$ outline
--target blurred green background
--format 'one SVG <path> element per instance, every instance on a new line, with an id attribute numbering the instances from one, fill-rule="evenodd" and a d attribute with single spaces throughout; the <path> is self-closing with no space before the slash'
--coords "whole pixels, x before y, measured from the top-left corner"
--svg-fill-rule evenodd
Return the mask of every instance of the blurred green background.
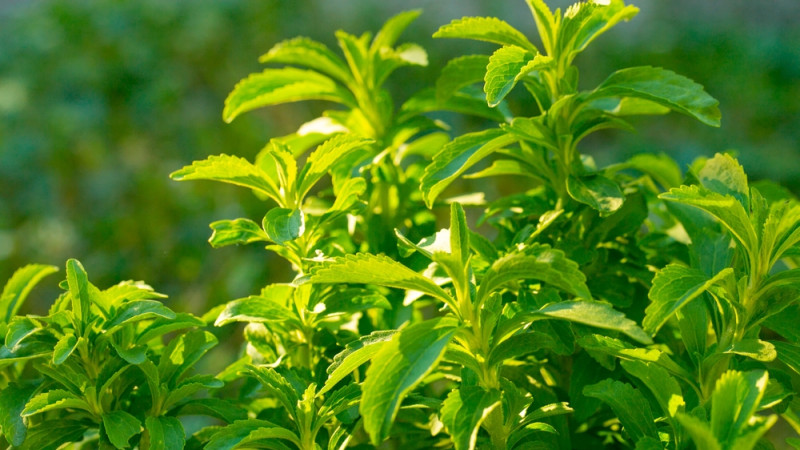
<path id="1" fill-rule="evenodd" d="M 403 37 L 429 49 L 430 67 L 405 69 L 389 83 L 401 100 L 425 83 L 431 82 L 449 57 L 495 49 L 493 45 L 457 40 L 434 40 L 429 37 L 439 26 L 464 15 L 499 16 L 531 36 L 535 27 L 523 0 L 297 0 L 293 1 L 195 0 L 46 0 L 24 1 L 0 0 L 0 278 L 7 278 L 17 266 L 34 261 L 62 266 L 68 257 L 81 259 L 95 284 L 104 287 L 123 279 L 143 279 L 170 296 L 173 308 L 200 313 L 209 306 L 252 293 L 269 281 L 289 281 L 288 267 L 257 246 L 213 250 L 206 242 L 212 220 L 240 217 L 261 218 L 266 207 L 246 191 L 213 183 L 179 183 L 168 180 L 168 173 L 211 154 L 230 153 L 252 158 L 270 137 L 288 133 L 320 111 L 320 104 L 286 105 L 249 114 L 226 126 L 221 119 L 222 101 L 238 80 L 260 68 L 256 58 L 281 40 L 303 34 L 335 47 L 332 33 L 339 28 L 354 33 L 377 29 L 385 19 L 404 9 L 421 8 L 425 12 Z M 696 80 L 721 102 L 723 128 L 712 129 L 679 115 L 638 120 L 639 134 L 610 132 L 583 145 L 603 165 L 640 151 L 667 152 L 685 167 L 694 157 L 735 148 L 752 179 L 771 178 L 800 192 L 800 46 L 800 4 L 797 0 L 700 2 L 694 0 L 640 1 L 641 15 L 602 37 L 579 58 L 583 87 L 592 87 L 615 69 L 644 63 L 669 68 Z M 515 112 L 534 112 L 522 91 L 510 97 Z M 485 125 L 450 117 L 457 134 Z M 565 6 L 568 2 L 552 1 L 553 6 Z M 46 307 L 28 304 L 28 311 Z"/>

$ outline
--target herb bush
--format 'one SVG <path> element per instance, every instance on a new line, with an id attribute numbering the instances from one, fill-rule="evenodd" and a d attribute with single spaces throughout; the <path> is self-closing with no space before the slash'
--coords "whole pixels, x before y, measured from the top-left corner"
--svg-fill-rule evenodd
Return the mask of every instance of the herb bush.
<path id="1" fill-rule="evenodd" d="M 222 153 L 173 172 L 174 180 L 212 180 L 248 188 L 266 204 L 264 219 L 238 218 L 212 222 L 211 246 L 259 243 L 286 260 L 297 276 L 266 285 L 259 293 L 223 304 L 200 317 L 175 312 L 161 303 L 162 296 L 143 282 L 127 281 L 103 290 L 93 285 L 78 260 L 67 260 L 63 291 L 45 315 L 16 315 L 33 286 L 58 268 L 42 265 L 24 266 L 9 279 L 0 298 L 0 427 L 6 444 L 23 449 L 57 448 L 71 442 L 82 448 L 401 448 L 544 448 L 727 449 L 776 448 L 764 434 L 776 423 L 800 431 L 794 394 L 799 381 L 800 204 L 766 181 L 752 185 L 736 159 L 724 154 L 694 162 L 685 174 L 667 155 L 645 154 L 602 168 L 578 147 L 589 134 L 609 128 L 633 129 L 626 117 L 679 112 L 713 127 L 721 123 L 717 103 L 699 84 L 668 70 L 649 66 L 620 69 L 589 90 L 581 90 L 573 60 L 597 37 L 639 11 L 621 0 L 586 2 L 552 12 L 542 0 L 528 0 L 541 47 L 499 18 L 468 17 L 441 27 L 433 37 L 477 39 L 499 45 L 491 55 L 467 55 L 448 61 L 432 86 L 397 104 L 384 84 L 397 69 L 428 64 L 424 48 L 397 40 L 419 11 L 393 16 L 374 36 L 336 32 L 341 53 L 304 37 L 280 42 L 260 58 L 271 67 L 241 80 L 227 99 L 222 117 L 228 122 L 255 108 L 304 100 L 322 100 L 337 105 L 292 134 L 270 140 L 254 161 Z M 218 342 L 208 327 L 244 322 L 242 351 L 235 363 L 207 375 L 192 369 Z M 513 176 L 528 180 L 521 191 L 497 199 L 476 195 L 445 196 L 456 179 Z M 497 123 L 492 128 L 459 135 L 429 114 L 438 110 L 474 115 Z M 532 116 L 514 115 L 503 99 L 520 83 L 538 112 Z M 435 214 L 449 210 L 449 227 L 437 231 Z M 208 416 L 196 431 L 181 416 Z M 465 209 L 481 215 L 471 228 Z M 786 438 L 786 445 L 800 446 L 799 438 Z"/>

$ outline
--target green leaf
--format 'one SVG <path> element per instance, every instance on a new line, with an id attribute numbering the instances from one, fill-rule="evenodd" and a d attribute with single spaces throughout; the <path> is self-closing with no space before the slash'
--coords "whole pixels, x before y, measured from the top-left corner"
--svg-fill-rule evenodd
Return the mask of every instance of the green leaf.
<path id="1" fill-rule="evenodd" d="M 26 417 L 52 410 L 68 408 L 81 409 L 92 413 L 92 408 L 88 403 L 74 394 L 65 390 L 57 389 L 35 395 L 29 400 L 21 414 L 22 417 Z"/>
<path id="2" fill-rule="evenodd" d="M 228 423 L 232 423 L 237 420 L 243 420 L 247 418 L 247 411 L 232 402 L 226 400 L 210 397 L 212 398 L 200 398 L 192 399 L 182 404 L 176 411 L 172 412 L 175 416 L 194 415 L 200 415 L 218 418 Z"/>
<path id="3" fill-rule="evenodd" d="M 496 390 L 487 391 L 480 387 L 461 386 L 461 388 L 451 391 L 442 404 L 440 415 L 440 419 L 447 429 L 456 450 L 473 450 L 476 445 L 478 432 L 482 423 L 486 418 L 500 403 L 500 392 Z"/>
<path id="4" fill-rule="evenodd" d="M 406 28 L 421 14 L 421 10 L 411 10 L 402 12 L 394 16 L 387 20 L 376 35 L 372 43 L 371 48 L 373 51 L 380 52 L 380 49 L 392 47 Z"/>
<path id="5" fill-rule="evenodd" d="M 30 429 L 24 442 L 19 448 L 19 450 L 31 450 L 56 449 L 61 448 L 62 444 L 70 442 L 79 442 L 83 440 L 87 427 L 85 422 L 76 420 L 67 420 L 60 418 L 61 419 L 48 420 L 37 424 L 37 426 Z"/>
<path id="6" fill-rule="evenodd" d="M 628 384 L 610 379 L 606 379 L 596 384 L 587 386 L 583 389 L 584 395 L 597 398 L 609 405 L 619 419 L 628 435 L 634 442 L 649 436 L 658 440 L 658 434 L 654 422 L 654 417 L 647 401 L 640 391 Z"/>
<path id="7" fill-rule="evenodd" d="M 729 371 L 722 374 L 717 381 L 711 400 L 711 415 L 710 426 L 711 430 L 721 443 L 731 445 L 738 436 L 743 434 L 758 421 L 752 419 L 766 390 L 768 381 L 768 372 L 759 370 L 744 373 L 736 371 Z"/>
<path id="8" fill-rule="evenodd" d="M 605 336 L 594 334 L 588 334 L 578 338 L 578 343 L 582 348 L 595 353 L 601 353 L 616 357 L 624 361 L 640 361 L 648 363 L 652 362 L 665 369 L 672 374 L 679 376 L 687 380 L 693 379 L 693 375 L 686 369 L 671 359 L 668 354 L 655 348 L 637 348 L 621 340 Z"/>
<path id="9" fill-rule="evenodd" d="M 216 319 L 215 326 L 222 326 L 232 322 L 254 322 L 258 323 L 277 322 L 292 320 L 295 318 L 294 314 L 278 301 L 271 297 L 257 296 L 250 296 L 245 298 L 234 300 L 228 303 L 225 308 Z"/>
<path id="10" fill-rule="evenodd" d="M 21 416 L 21 413 L 35 390 L 35 386 L 30 386 L 20 385 L 16 383 L 10 383 L 4 389 L 0 391 L 0 431 L 11 445 L 17 447 L 21 446 L 26 437 L 27 431 L 26 425 Z"/>
<path id="11" fill-rule="evenodd" d="M 335 78 L 345 83 L 349 82 L 352 78 L 346 63 L 326 46 L 306 37 L 298 37 L 280 42 L 259 58 L 260 63 L 279 63 L 303 66 L 313 69 Z"/>
<path id="12" fill-rule="evenodd" d="M 198 375 L 187 378 L 175 387 L 171 389 L 163 403 L 162 410 L 167 411 L 199 392 L 205 390 L 218 389 L 224 386 L 224 382 L 211 375 Z"/>
<path id="13" fill-rule="evenodd" d="M 506 159 L 500 159 L 492 162 L 491 166 L 480 171 L 466 175 L 462 178 L 469 179 L 475 179 L 496 176 L 522 176 L 532 178 L 537 178 L 536 172 L 532 167 L 521 161 Z"/>
<path id="14" fill-rule="evenodd" d="M 484 55 L 467 55 L 450 60 L 442 70 L 436 82 L 436 99 L 441 102 L 445 101 L 451 97 L 461 88 L 484 80 L 484 76 L 489 62 L 489 57 Z"/>
<path id="15" fill-rule="evenodd" d="M 181 423 L 177 418 L 164 416 L 156 417 L 148 416 L 145 421 L 145 426 L 149 440 L 149 450 L 179 450 L 184 448 L 185 442 L 185 431 Z"/>
<path id="16" fill-rule="evenodd" d="M 670 317 L 693 300 L 697 298 L 712 286 L 733 273 L 733 269 L 729 268 L 722 270 L 713 277 L 709 278 L 699 270 L 675 264 L 670 264 L 657 273 L 648 295 L 651 301 L 650 305 L 646 309 L 642 327 L 649 333 L 655 335 Z"/>
<path id="17" fill-rule="evenodd" d="M 770 341 L 777 351 L 777 358 L 798 374 L 800 374 L 800 346 L 781 341 Z"/>
<path id="18" fill-rule="evenodd" d="M 209 227 L 214 231 L 209 239 L 209 243 L 215 248 L 231 245 L 247 244 L 262 241 L 269 241 L 269 238 L 259 225 L 251 220 L 243 218 L 232 220 L 223 220 L 212 222 Z"/>
<path id="19" fill-rule="evenodd" d="M 108 437 L 110 442 L 118 449 L 127 448 L 130 438 L 139 433 L 141 428 L 141 422 L 136 418 L 130 414 L 122 410 L 118 410 L 103 414 L 102 418 L 104 431 Z"/>
<path id="20" fill-rule="evenodd" d="M 206 324 L 203 320 L 188 313 L 177 313 L 175 317 L 171 319 L 163 318 L 158 318 L 141 331 L 136 340 L 137 344 L 146 344 L 151 340 L 159 337 L 171 332 L 188 328 L 197 327 L 201 327 Z"/>
<path id="21" fill-rule="evenodd" d="M 528 50 L 534 53 L 538 53 L 534 45 L 520 32 L 504 21 L 493 17 L 466 17 L 454 20 L 450 23 L 439 28 L 433 35 L 434 38 L 458 38 L 471 39 L 490 42 L 502 45 L 515 45 Z"/>
<path id="22" fill-rule="evenodd" d="M 543 0 L 527 0 L 528 5 L 533 15 L 542 42 L 547 53 L 551 55 L 555 53 L 554 48 L 556 36 L 557 25 L 553 14 L 547 5 Z"/>
<path id="23" fill-rule="evenodd" d="M 561 50 L 568 50 L 572 55 L 584 50 L 595 38 L 623 20 L 627 21 L 636 15 L 640 9 L 630 5 L 626 6 L 622 0 L 610 0 L 603 2 L 584 2 L 576 4 L 567 9 L 564 15 L 564 19 L 559 31 L 559 40 L 569 41 L 569 47 Z"/>
<path id="24" fill-rule="evenodd" d="M 74 259 L 69 259 L 66 265 L 67 281 L 69 288 L 70 295 L 72 299 L 72 308 L 77 320 L 82 323 L 87 323 L 89 318 L 90 301 L 89 294 L 89 282 L 86 272 L 80 262 Z"/>
<path id="25" fill-rule="evenodd" d="M 495 108 L 491 108 L 487 105 L 484 94 L 481 89 L 470 86 L 462 89 L 449 98 L 441 101 L 437 100 L 435 89 L 429 88 L 421 90 L 405 102 L 401 107 L 397 121 L 407 120 L 424 113 L 438 111 L 450 111 L 483 118 L 498 122 L 503 122 L 510 120 L 511 114 L 506 105 L 502 103 Z"/>
<path id="26" fill-rule="evenodd" d="M 747 177 L 742 167 L 735 159 L 728 155 L 717 153 L 715 156 L 707 161 L 697 175 L 702 186 L 711 191 L 719 194 L 732 196 L 738 200 L 746 211 L 750 211 L 750 189 L 748 185 Z"/>
<path id="27" fill-rule="evenodd" d="M 298 177 L 298 193 L 301 198 L 305 197 L 310 189 L 328 172 L 333 165 L 340 161 L 345 157 L 355 151 L 374 142 L 373 140 L 360 137 L 349 133 L 337 135 L 327 140 L 322 144 L 313 152 L 309 156 Z"/>
<path id="28" fill-rule="evenodd" d="M 360 409 L 364 422 L 364 428 L 369 435 L 373 444 L 377 445 L 386 438 L 403 399 L 426 375 L 435 369 L 447 346 L 457 330 L 455 320 L 438 318 L 410 325 L 396 334 L 388 343 L 384 344 L 372 360 L 363 385 L 363 398 Z"/>
<path id="29" fill-rule="evenodd" d="M 565 292 L 580 298 L 591 299 L 591 294 L 585 284 L 586 279 L 584 274 L 580 271 L 578 264 L 567 258 L 562 251 L 538 244 L 527 248 L 522 251 L 508 254 L 495 261 L 485 274 L 478 289 L 477 303 L 481 304 L 493 293 L 511 283 L 516 283 L 520 280 L 529 279 L 542 281 Z"/>
<path id="30" fill-rule="evenodd" d="M 515 86 L 518 80 L 523 68 L 527 66 L 529 62 L 533 61 L 535 54 L 523 48 L 513 45 L 502 47 L 494 52 L 490 58 L 486 69 L 484 89 L 486 93 L 487 102 L 490 107 L 497 106 Z"/>
<path id="31" fill-rule="evenodd" d="M 0 296 L 0 323 L 9 323 L 36 284 L 47 275 L 57 272 L 58 268 L 54 266 L 46 265 L 30 264 L 16 270 L 12 276 L 6 283 Z"/>
<path id="32" fill-rule="evenodd" d="M 310 279 L 311 283 L 326 283 L 330 284 L 349 283 L 370 284 L 406 290 L 419 291 L 452 305 L 454 301 L 445 291 L 429 279 L 408 268 L 402 264 L 385 256 L 373 255 L 360 253 L 336 258 L 312 269 Z"/>
<path id="33" fill-rule="evenodd" d="M 276 208 L 272 208 L 265 216 L 263 220 L 263 227 L 265 232 L 269 239 L 281 245 L 294 240 L 303 235 L 305 228 L 305 217 L 301 209 Z"/>
<path id="34" fill-rule="evenodd" d="M 625 360 L 620 363 L 624 370 L 633 376 L 641 380 L 654 396 L 663 413 L 668 419 L 673 428 L 674 432 L 679 433 L 680 431 L 678 424 L 673 418 L 678 414 L 685 412 L 685 403 L 681 389 L 676 379 L 669 374 L 666 370 L 660 367 L 655 363 L 649 362 Z"/>
<path id="35" fill-rule="evenodd" d="M 731 348 L 724 350 L 724 353 L 729 353 L 741 355 L 762 362 L 772 362 L 778 355 L 774 345 L 769 342 L 756 339 L 745 339 L 735 343 Z"/>
<path id="36" fill-rule="evenodd" d="M 589 95 L 589 99 L 594 99 L 608 97 L 634 97 L 648 100 L 693 117 L 708 125 L 719 127 L 721 115 L 718 106 L 718 101 L 706 93 L 702 86 L 687 78 L 665 69 L 646 66 L 622 69 L 612 74 L 594 91 Z"/>
<path id="37" fill-rule="evenodd" d="M 450 252 L 454 258 L 460 262 L 462 267 L 466 267 L 470 256 L 469 229 L 466 220 L 464 209 L 459 203 L 453 202 L 451 206 L 450 231 Z"/>
<path id="38" fill-rule="evenodd" d="M 581 203 L 588 205 L 602 214 L 609 214 L 617 210 L 623 205 L 625 197 L 618 184 L 614 181 L 600 174 L 579 177 L 570 175 L 567 180 L 566 184 L 569 195 L 575 200 Z"/>
<path id="39" fill-rule="evenodd" d="M 176 318 L 176 313 L 156 300 L 136 300 L 124 304 L 118 309 L 116 313 L 106 325 L 106 332 L 109 333 L 126 324 L 142 320 L 151 319 L 159 317 L 171 320 Z"/>
<path id="40" fill-rule="evenodd" d="M 280 404 L 287 412 L 292 417 L 297 420 L 297 413 L 299 399 L 297 392 L 290 382 L 275 370 L 274 368 L 266 366 L 257 366 L 247 365 L 247 371 L 260 382 L 264 389 L 268 391 Z"/>
<path id="41" fill-rule="evenodd" d="M 281 439 L 290 441 L 300 447 L 301 445 L 299 438 L 292 432 L 265 420 L 251 419 L 238 421 L 223 428 L 213 435 L 211 439 L 205 447 L 205 450 L 231 450 L 259 440 Z M 275 448 L 289 448 L 283 446 Z"/>
<path id="42" fill-rule="evenodd" d="M 551 304 L 540 309 L 532 314 L 565 320 L 599 328 L 622 332 L 634 340 L 643 344 L 651 344 L 652 340 L 634 321 L 626 318 L 624 314 L 615 310 L 610 306 L 604 303 L 584 301 L 567 301 Z"/>
<path id="43" fill-rule="evenodd" d="M 167 382 L 170 386 L 174 386 L 180 377 L 202 357 L 206 353 L 218 343 L 217 338 L 211 333 L 201 330 L 192 330 L 172 340 L 163 352 L 158 367 L 159 378 L 163 382 Z"/>
<path id="44" fill-rule="evenodd" d="M 250 163 L 244 158 L 222 154 L 209 157 L 205 160 L 192 162 L 192 164 L 170 174 L 171 179 L 179 181 L 190 180 L 209 180 L 227 183 L 249 188 L 266 196 L 281 204 L 282 196 L 277 186 L 267 173 L 260 168 Z"/>
<path id="45" fill-rule="evenodd" d="M 260 73 L 254 73 L 239 82 L 225 100 L 225 106 L 223 112 L 223 119 L 229 123 L 242 113 L 265 106 L 307 100 L 323 100 L 336 102 L 353 107 L 357 105 L 351 94 L 332 79 L 315 71 L 292 68 L 267 69 Z"/>
<path id="46" fill-rule="evenodd" d="M 35 321 L 27 317 L 19 317 L 12 322 L 8 327 L 5 337 L 5 346 L 13 352 L 17 352 L 18 348 L 26 339 L 43 330 L 42 325 Z"/>
<path id="47" fill-rule="evenodd" d="M 66 334 L 57 343 L 53 350 L 53 356 L 52 360 L 54 365 L 60 365 L 70 356 L 77 346 L 79 341 L 74 334 Z"/>
<path id="48" fill-rule="evenodd" d="M 514 335 L 493 346 L 487 359 L 489 366 L 499 366 L 506 360 L 516 358 L 545 349 L 554 349 L 557 345 L 553 338 L 547 334 L 535 331 L 530 331 Z"/>
<path id="49" fill-rule="evenodd" d="M 433 158 L 432 162 L 426 168 L 420 182 L 423 198 L 428 207 L 432 207 L 433 203 L 440 193 L 455 179 L 475 164 L 493 152 L 513 143 L 515 139 L 500 129 L 491 129 L 485 131 L 465 134 L 458 137 L 446 145 Z"/>
<path id="50" fill-rule="evenodd" d="M 318 391 L 317 395 L 321 395 L 330 390 L 343 379 L 363 364 L 370 360 L 375 356 L 385 343 L 391 339 L 395 333 L 394 329 L 385 331 L 376 331 L 370 334 L 348 344 L 343 351 L 336 355 L 327 369 L 328 378 L 323 387 Z"/>

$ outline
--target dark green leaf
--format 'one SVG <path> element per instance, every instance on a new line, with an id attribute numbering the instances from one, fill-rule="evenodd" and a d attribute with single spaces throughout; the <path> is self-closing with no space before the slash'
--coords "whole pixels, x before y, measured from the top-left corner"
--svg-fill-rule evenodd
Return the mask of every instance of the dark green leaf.
<path id="1" fill-rule="evenodd" d="M 360 409 L 364 422 L 364 427 L 374 445 L 378 445 L 387 436 L 402 401 L 411 390 L 429 373 L 435 369 L 447 346 L 457 330 L 455 321 L 448 319 L 433 319 L 413 324 L 397 333 L 388 343 L 382 345 L 377 354 L 373 357 L 371 365 L 367 371 L 366 380 L 363 385 L 363 398 Z"/>
<path id="2" fill-rule="evenodd" d="M 218 418 L 228 423 L 232 423 L 238 420 L 243 420 L 247 418 L 247 411 L 239 406 L 224 399 L 212 398 L 199 398 L 192 399 L 182 404 L 173 414 L 177 416 L 188 415 L 201 415 Z"/>
<path id="3" fill-rule="evenodd" d="M 91 406 L 84 400 L 72 393 L 65 390 L 57 389 L 35 395 L 29 400 L 21 414 L 22 417 L 26 417 L 52 410 L 68 408 L 82 409 L 89 412 L 93 412 Z"/>
<path id="4" fill-rule="evenodd" d="M 59 448 L 65 443 L 82 441 L 87 428 L 85 422 L 73 420 L 55 419 L 38 423 L 37 426 L 30 429 L 24 442 L 19 448 L 19 450 L 54 450 Z"/>
<path id="5" fill-rule="evenodd" d="M 609 214 L 619 209 L 623 204 L 625 197 L 618 184 L 614 181 L 602 175 L 595 174 L 581 177 L 570 175 L 567 181 L 567 191 L 572 198 L 581 203 L 588 205 L 602 214 Z"/>
<path id="6" fill-rule="evenodd" d="M 544 333 L 533 331 L 520 334 L 514 335 L 500 343 L 493 346 L 488 357 L 488 362 L 490 366 L 500 365 L 506 360 L 516 358 L 545 349 L 553 349 L 557 345 L 552 337 Z"/>
<path id="7" fill-rule="evenodd" d="M 22 445 L 27 433 L 27 429 L 22 417 L 21 413 L 35 390 L 35 386 L 27 386 L 14 383 L 10 383 L 4 389 L 0 391 L 0 430 L 10 444 L 17 447 Z"/>
<path id="8" fill-rule="evenodd" d="M 648 437 L 658 439 L 658 434 L 654 423 L 655 419 L 650 408 L 649 404 L 641 392 L 626 383 L 609 379 L 584 388 L 584 395 L 598 398 L 609 405 L 619 419 L 628 435 L 635 441 Z"/>
<path id="9" fill-rule="evenodd" d="M 129 413 L 121 410 L 118 410 L 103 414 L 102 418 L 104 430 L 110 442 L 118 449 L 127 448 L 129 439 L 141 431 L 141 422 Z"/>
<path id="10" fill-rule="evenodd" d="M 633 321 L 625 317 L 623 313 L 616 311 L 610 306 L 601 302 L 578 301 L 566 301 L 568 302 L 553 303 L 533 313 L 552 318 L 556 318 L 599 328 L 612 330 L 621 332 L 640 343 L 647 344 L 653 343 L 650 337 Z"/>
<path id="11" fill-rule="evenodd" d="M 797 373 L 800 374 L 800 346 L 781 341 L 771 341 L 777 352 L 777 358 Z"/>
<path id="12" fill-rule="evenodd" d="M 184 448 L 185 442 L 185 432 L 181 423 L 177 418 L 164 416 L 154 417 L 146 417 L 145 425 L 149 442 L 149 450 L 180 450 Z"/>
<path id="13" fill-rule="evenodd" d="M 479 387 L 462 386 L 461 388 L 451 391 L 442 404 L 440 415 L 440 419 L 450 434 L 456 450 L 471 450 L 475 448 L 480 426 L 486 418 L 500 403 L 500 392 L 496 390 L 486 391 Z"/>
<path id="14" fill-rule="evenodd" d="M 301 445 L 298 437 L 292 432 L 265 420 L 251 419 L 238 421 L 223 428 L 213 435 L 211 439 L 205 447 L 206 450 L 231 450 L 259 440 L 281 439 L 290 441 L 299 447 Z M 287 447 L 276 447 L 279 448 L 289 448 Z"/>
<path id="15" fill-rule="evenodd" d="M 172 340 L 163 352 L 158 368 L 159 376 L 162 381 L 174 386 L 180 377 L 202 357 L 206 353 L 218 343 L 217 338 L 211 333 L 201 330 L 192 330 Z"/>
<path id="16" fill-rule="evenodd" d="M 12 352 L 16 352 L 18 348 L 26 339 L 43 330 L 41 324 L 27 317 L 19 317 L 12 322 L 8 327 L 5 337 L 5 344 Z"/>

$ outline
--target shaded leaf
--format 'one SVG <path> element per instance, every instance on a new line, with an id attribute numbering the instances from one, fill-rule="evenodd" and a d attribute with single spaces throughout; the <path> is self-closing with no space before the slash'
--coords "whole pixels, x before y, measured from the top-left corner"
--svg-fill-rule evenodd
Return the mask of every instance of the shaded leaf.
<path id="1" fill-rule="evenodd" d="M 149 450 L 179 450 L 184 448 L 185 442 L 185 432 L 181 423 L 177 418 L 165 416 L 155 417 L 150 416 L 146 418 L 145 425 L 149 439 Z"/>
<path id="2" fill-rule="evenodd" d="M 579 301 L 565 301 L 567 302 L 553 303 L 541 309 L 532 314 L 560 319 L 604 329 L 618 331 L 643 344 L 650 344 L 653 340 L 632 320 L 626 318 L 624 314 L 615 310 L 610 306 L 601 302 Z"/>
<path id="3" fill-rule="evenodd" d="M 635 441 L 648 437 L 658 439 L 658 434 L 654 424 L 654 417 L 647 401 L 641 392 L 626 383 L 609 379 L 605 379 L 599 383 L 584 387 L 584 394 L 588 396 L 598 398 L 609 405 L 619 419 L 628 435 Z"/>
<path id="4" fill-rule="evenodd" d="M 0 432 L 12 446 L 21 446 L 26 437 L 27 431 L 26 425 L 21 416 L 22 412 L 35 390 L 35 386 L 26 386 L 15 383 L 10 383 L 4 389 L 0 391 Z"/>
<path id="5" fill-rule="evenodd" d="M 85 400 L 66 390 L 57 389 L 35 395 L 29 400 L 21 414 L 22 417 L 26 417 L 52 410 L 59 409 L 70 408 L 81 409 L 92 413 L 92 408 Z"/>
<path id="6" fill-rule="evenodd" d="M 487 391 L 479 387 L 462 386 L 461 388 L 451 391 L 442 404 L 440 415 L 440 419 L 447 429 L 450 435 L 456 450 L 471 450 L 475 448 L 480 425 L 495 408 L 500 405 L 500 392 L 496 390 Z"/>
<path id="7" fill-rule="evenodd" d="M 623 204 L 625 197 L 618 184 L 614 181 L 602 175 L 596 174 L 580 177 L 570 175 L 567 180 L 567 190 L 570 196 L 575 200 L 581 203 L 588 205 L 602 214 L 609 214 L 619 209 Z"/>
<path id="8" fill-rule="evenodd" d="M 118 449 L 127 448 L 130 438 L 139 433 L 141 428 L 141 422 L 129 413 L 121 410 L 118 410 L 103 414 L 102 419 L 104 430 L 110 442 Z"/>

